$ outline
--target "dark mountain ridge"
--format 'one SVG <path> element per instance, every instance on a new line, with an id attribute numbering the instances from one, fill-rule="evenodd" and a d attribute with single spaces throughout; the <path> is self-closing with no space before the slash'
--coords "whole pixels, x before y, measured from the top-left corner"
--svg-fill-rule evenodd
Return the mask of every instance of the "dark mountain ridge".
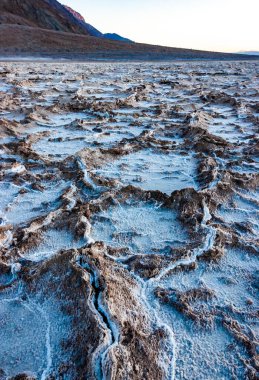
<path id="1" fill-rule="evenodd" d="M 88 26 L 89 31 L 91 29 L 89 28 L 94 28 L 97 33 L 95 33 L 95 36 L 100 37 L 101 37 L 117 41 L 132 42 L 134 42 L 133 41 L 127 38 L 121 36 L 116 33 L 102 33 L 97 30 L 89 24 L 87 24 Z M 74 15 L 78 20 L 83 22 L 86 23 L 86 21 L 82 15 L 78 12 L 71 8 L 71 7 L 64 5 L 64 7 Z"/>
<path id="2" fill-rule="evenodd" d="M 79 20 L 61 4 L 55 0 L 0 0 L 0 24 L 12 24 L 29 26 L 58 31 L 61 32 L 65 32 L 89 35 L 94 35 L 87 25 L 87 24 Z"/>
<path id="3" fill-rule="evenodd" d="M 106 38 L 111 39 L 117 41 L 129 42 L 133 42 L 133 41 L 127 38 L 121 36 L 115 33 L 105 33 L 103 36 Z"/>

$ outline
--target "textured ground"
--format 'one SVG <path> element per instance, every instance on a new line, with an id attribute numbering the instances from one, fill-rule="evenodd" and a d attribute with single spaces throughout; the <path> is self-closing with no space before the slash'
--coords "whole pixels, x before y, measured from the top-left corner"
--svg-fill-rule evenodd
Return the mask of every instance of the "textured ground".
<path id="1" fill-rule="evenodd" d="M 44 58 L 78 60 L 127 60 L 145 60 L 154 60 L 199 59 L 232 60 L 259 60 L 258 56 L 239 54 L 234 54 L 167 47 L 137 43 L 128 43 L 104 38 L 100 38 L 79 34 L 43 29 L 25 25 L 22 23 L 20 25 L 9 23 L 1 23 L 1 14 L 0 17 L 0 56 L 3 60 L 3 57 L 16 59 L 22 57 L 26 59 L 32 57 L 40 59 Z M 33 2 L 36 0 L 29 0 Z"/>
<path id="2" fill-rule="evenodd" d="M 259 64 L 255 62 L 191 63 L 94 64 L 4 63 L 0 65 L 0 245 L 0 379 L 67 379 L 162 380 L 256 379 L 258 368 L 258 276 L 258 170 L 259 162 L 258 123 L 259 113 L 258 72 Z"/>

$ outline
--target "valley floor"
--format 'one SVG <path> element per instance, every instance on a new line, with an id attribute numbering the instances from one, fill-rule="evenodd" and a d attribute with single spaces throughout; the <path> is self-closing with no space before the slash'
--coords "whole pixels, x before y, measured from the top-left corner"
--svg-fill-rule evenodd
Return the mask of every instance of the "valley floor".
<path id="1" fill-rule="evenodd" d="M 258 368 L 257 346 L 258 342 L 258 180 L 259 62 L 100 63 L 2 62 L 0 66 L 0 331 L 0 379 L 36 379 L 197 380 L 255 379 Z"/>

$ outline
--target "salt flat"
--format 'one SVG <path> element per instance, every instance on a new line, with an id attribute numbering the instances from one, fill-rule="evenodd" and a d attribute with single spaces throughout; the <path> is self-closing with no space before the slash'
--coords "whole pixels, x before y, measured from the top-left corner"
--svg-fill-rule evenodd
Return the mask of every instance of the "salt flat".
<path id="1" fill-rule="evenodd" d="M 51 379 L 98 379 L 134 380 L 255 379 L 258 368 L 257 348 L 258 340 L 258 224 L 259 205 L 258 192 L 259 62 L 200 62 L 125 63 L 5 62 L 0 64 L 0 299 L 0 379 L 7 379 Z"/>

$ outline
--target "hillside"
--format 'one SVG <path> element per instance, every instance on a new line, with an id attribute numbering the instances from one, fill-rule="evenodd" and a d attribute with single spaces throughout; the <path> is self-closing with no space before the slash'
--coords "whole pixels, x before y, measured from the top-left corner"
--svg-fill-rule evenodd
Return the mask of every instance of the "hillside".
<path id="1" fill-rule="evenodd" d="M 21 56 L 46 57 L 76 59 L 132 59 L 139 60 L 192 59 L 254 59 L 254 56 L 247 56 L 240 54 L 229 54 L 165 47 L 134 43 L 129 42 L 117 35 L 113 39 L 109 39 L 115 34 L 107 34 L 108 38 L 102 38 L 105 36 L 92 26 L 79 19 L 56 0 L 0 0 L 0 56 Z"/>
<path id="2" fill-rule="evenodd" d="M 133 41 L 127 38 L 121 36 L 115 33 L 105 33 L 104 36 L 106 38 L 118 41 L 129 42 L 133 42 Z"/>
<path id="3" fill-rule="evenodd" d="M 95 34 L 92 33 L 92 35 L 94 35 L 98 37 L 101 37 L 117 41 L 132 42 L 134 42 L 133 41 L 127 38 L 121 36 L 116 33 L 104 33 L 104 34 L 97 30 L 89 24 L 88 23 L 88 28 L 91 32 L 91 28 L 94 29 L 95 29 Z M 71 8 L 71 7 L 64 5 L 65 8 L 70 12 L 80 21 L 86 23 L 86 21 L 82 15 L 78 12 Z"/>
<path id="4" fill-rule="evenodd" d="M 78 12 L 73 9 L 70 7 L 66 5 L 62 5 L 69 11 L 71 12 L 69 13 L 72 13 L 79 21 L 86 22 L 85 18 Z"/>
<path id="5" fill-rule="evenodd" d="M 87 24 L 81 22 L 56 0 L 0 0 L 0 24 L 10 24 L 28 26 L 64 32 L 77 33 L 79 34 L 92 35 L 91 31 L 87 28 Z"/>

